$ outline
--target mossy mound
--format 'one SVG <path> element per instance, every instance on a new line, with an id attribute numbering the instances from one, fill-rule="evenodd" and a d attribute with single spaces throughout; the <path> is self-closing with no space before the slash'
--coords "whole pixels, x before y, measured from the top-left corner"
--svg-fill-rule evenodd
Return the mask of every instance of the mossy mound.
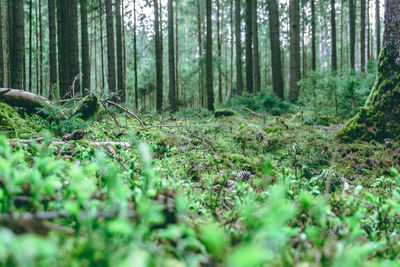
<path id="1" fill-rule="evenodd" d="M 9 138 L 15 138 L 13 137 L 24 138 L 31 138 L 37 136 L 40 129 L 28 116 L 24 118 L 19 115 L 16 109 L 4 103 L 0 102 L 0 134 L 3 134 Z"/>
<path id="2" fill-rule="evenodd" d="M 360 109 L 356 116 L 349 120 L 343 128 L 337 132 L 337 137 L 341 140 L 347 142 L 358 140 L 370 141 L 371 140 L 383 141 L 386 138 L 400 140 L 400 68 L 394 61 L 387 49 L 383 48 L 380 55 L 378 69 L 378 78 L 364 107 Z"/>
<path id="3" fill-rule="evenodd" d="M 214 116 L 215 118 L 226 117 L 233 116 L 237 116 L 238 114 L 235 110 L 227 109 L 219 109 L 214 112 Z"/>
<path id="4" fill-rule="evenodd" d="M 101 109 L 101 104 L 98 97 L 94 94 L 89 94 L 80 101 L 77 106 L 75 110 L 74 114 L 81 114 L 78 116 L 84 120 L 87 120 L 95 117 Z"/>

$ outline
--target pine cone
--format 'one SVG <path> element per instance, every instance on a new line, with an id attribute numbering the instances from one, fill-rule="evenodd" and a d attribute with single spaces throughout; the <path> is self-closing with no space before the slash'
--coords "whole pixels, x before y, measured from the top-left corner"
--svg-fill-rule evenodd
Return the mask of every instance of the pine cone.
<path id="1" fill-rule="evenodd" d="M 237 178 L 242 180 L 247 181 L 250 179 L 251 175 L 251 173 L 247 171 L 239 171 L 237 175 Z"/>

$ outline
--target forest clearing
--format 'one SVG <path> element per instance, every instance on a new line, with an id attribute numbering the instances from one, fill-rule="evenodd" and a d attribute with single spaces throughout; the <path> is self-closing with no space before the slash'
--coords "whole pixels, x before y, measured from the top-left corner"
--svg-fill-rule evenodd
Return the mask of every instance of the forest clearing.
<path id="1" fill-rule="evenodd" d="M 0 266 L 389 266 L 400 266 L 400 2 L 396 0 L 287 0 L 79 0 L 0 0 Z"/>

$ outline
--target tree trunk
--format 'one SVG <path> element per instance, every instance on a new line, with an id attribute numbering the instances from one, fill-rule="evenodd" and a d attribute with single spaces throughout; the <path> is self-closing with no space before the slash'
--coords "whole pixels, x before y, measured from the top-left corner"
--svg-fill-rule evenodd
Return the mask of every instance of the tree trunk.
<path id="1" fill-rule="evenodd" d="M 299 4 L 298 0 L 290 0 L 289 8 L 290 24 L 290 83 L 289 100 L 294 103 L 298 98 L 300 88 L 298 84 L 297 84 L 301 77 L 300 60 L 300 17 Z"/>
<path id="2" fill-rule="evenodd" d="M 312 41 L 312 70 L 315 71 L 316 71 L 316 31 L 316 23 L 315 4 L 315 0 L 311 0 L 311 23 Z"/>
<path id="3" fill-rule="evenodd" d="M 39 90 L 39 94 L 42 95 L 43 95 L 43 39 L 42 20 L 42 2 L 43 1 L 39 0 L 38 4 L 39 24 L 39 65 L 40 69 L 39 78 L 39 85 L 40 83 Z"/>
<path id="4" fill-rule="evenodd" d="M 2 12 L 2 1 L 0 0 L 0 87 L 3 87 L 4 85 L 4 64 L 3 47 L 3 30 L 2 17 L 3 19 Z"/>
<path id="5" fill-rule="evenodd" d="M 236 51 L 236 63 L 237 83 L 237 87 L 236 92 L 238 95 L 242 95 L 243 89 L 243 81 L 242 60 L 242 55 L 241 34 L 241 11 L 240 13 L 241 0 L 235 0 L 235 29 Z"/>
<path id="6" fill-rule="evenodd" d="M 126 94 L 124 84 L 123 60 L 123 53 L 122 32 L 122 27 L 121 8 L 121 4 L 120 0 L 116 0 L 115 3 L 115 10 L 116 15 L 115 19 L 116 23 L 116 35 L 117 69 L 117 78 L 118 82 L 117 89 L 118 87 L 117 93 L 118 97 L 122 103 L 126 101 Z"/>
<path id="7" fill-rule="evenodd" d="M 360 50 L 361 56 L 361 72 L 365 72 L 365 62 L 366 50 L 365 52 L 366 46 L 366 34 L 365 36 L 366 30 L 366 0 L 361 0 L 361 6 L 360 13 L 361 11 L 360 17 L 361 15 L 360 32 L 361 35 L 360 40 L 361 43 L 360 46 L 361 52 Z"/>
<path id="8" fill-rule="evenodd" d="M 155 46 L 156 56 L 155 60 L 156 62 L 156 108 L 158 112 L 161 112 L 163 104 L 163 92 L 162 65 L 162 46 L 160 38 L 159 12 L 158 7 L 158 0 L 154 0 L 154 7 L 155 29 Z"/>
<path id="9" fill-rule="evenodd" d="M 355 4 L 356 0 L 349 0 L 349 17 L 350 37 L 350 62 L 350 66 L 352 70 L 355 70 L 355 39 L 356 23 L 356 19 L 355 14 L 356 16 Z"/>
<path id="10" fill-rule="evenodd" d="M 175 53 L 174 48 L 175 50 L 174 39 L 174 21 L 173 2 L 172 0 L 168 0 L 168 46 L 169 80 L 169 100 L 171 107 L 171 111 L 174 112 L 177 110 L 176 95 L 175 88 L 176 90 L 175 77 L 176 79 L 175 72 Z"/>
<path id="11" fill-rule="evenodd" d="M 259 42 L 258 37 L 258 7 L 257 0 L 252 0 L 252 24 L 253 30 L 252 28 L 253 36 L 253 51 L 254 49 L 253 58 L 253 73 L 254 87 L 254 91 L 255 93 L 260 92 L 261 85 L 260 66 Z"/>
<path id="12" fill-rule="evenodd" d="M 284 98 L 284 87 L 282 69 L 280 38 L 279 12 L 278 4 L 277 0 L 268 0 L 269 17 L 270 21 L 269 26 L 270 24 L 270 31 L 271 53 L 272 71 L 273 89 L 276 95 L 283 100 Z"/>
<path id="13" fill-rule="evenodd" d="M 213 73 L 213 69 L 212 46 L 212 0 L 206 0 L 206 20 L 207 24 L 206 35 L 206 75 L 207 97 L 207 104 L 208 110 L 213 111 L 214 111 L 214 106 Z"/>
<path id="14" fill-rule="evenodd" d="M 400 140 L 400 123 L 398 118 L 400 117 L 400 21 L 400 2 L 397 0 L 386 0 L 385 11 L 385 26 L 383 42 L 383 47 L 378 62 L 378 71 L 377 80 L 365 105 L 358 113 L 355 117 L 350 120 L 338 133 L 338 137 L 344 141 L 351 141 L 359 139 L 367 141 L 374 140 L 382 141 L 387 138 Z"/>
<path id="15" fill-rule="evenodd" d="M 99 0 L 99 22 L 100 34 L 101 40 L 100 38 L 101 50 L 101 80 L 102 78 L 101 87 L 101 93 L 104 93 L 105 78 L 105 74 L 104 53 L 104 44 L 103 25 L 103 15 L 104 9 L 102 5 L 102 0 Z"/>
<path id="16" fill-rule="evenodd" d="M 68 35 L 70 46 L 69 45 L 70 68 L 70 74 L 68 82 L 72 89 L 72 95 L 74 95 L 81 92 L 79 74 L 80 74 L 79 55 L 78 27 L 78 13 L 77 0 L 68 0 L 69 6 L 69 23 L 68 27 L 69 33 L 69 37 Z"/>
<path id="17" fill-rule="evenodd" d="M 113 93 L 115 94 L 117 92 L 116 87 L 116 80 L 115 57 L 114 34 L 114 25 L 113 21 L 112 4 L 112 0 L 106 0 L 106 15 L 107 37 L 107 48 L 108 70 L 108 87 L 109 93 Z M 115 96 L 112 97 L 115 98 Z"/>
<path id="18" fill-rule="evenodd" d="M 221 27 L 220 15 L 221 11 L 220 0 L 216 0 L 216 4 L 217 8 L 216 12 L 217 12 L 216 16 L 217 28 L 217 52 L 218 58 L 217 62 L 218 70 L 218 102 L 222 104 L 222 72 L 221 68 L 222 54 L 222 46 Z"/>
<path id="19" fill-rule="evenodd" d="M 380 16 L 380 1 L 378 0 L 376 0 L 376 57 L 378 60 L 381 49 L 381 33 Z"/>
<path id="20" fill-rule="evenodd" d="M 134 87 L 135 93 L 135 107 L 137 111 L 138 109 L 138 102 L 139 98 L 138 93 L 138 83 L 137 64 L 137 32 L 136 34 L 137 29 L 136 12 L 136 0 L 133 0 L 133 4 L 134 20 L 134 83 L 135 89 Z"/>
<path id="21" fill-rule="evenodd" d="M 24 46 L 24 13 L 23 0 L 8 1 L 9 23 L 9 49 L 10 71 L 10 87 L 20 89 L 24 89 L 24 63 L 25 59 Z"/>
<path id="22" fill-rule="evenodd" d="M 253 93 L 253 49 L 252 42 L 253 38 L 252 25 L 252 1 L 254 0 L 246 0 L 246 89 L 249 93 Z"/>
<path id="23" fill-rule="evenodd" d="M 57 46 L 56 37 L 56 31 L 55 8 L 55 0 L 48 0 L 48 5 L 49 27 L 49 63 L 50 79 L 49 94 L 52 98 L 56 96 L 54 90 L 57 86 L 57 53 L 56 44 Z M 29 76 L 31 77 L 31 65 L 30 68 L 30 72 Z M 31 85 L 31 80 L 30 83 Z"/>
<path id="24" fill-rule="evenodd" d="M 88 30 L 87 7 L 87 0 L 81 0 L 81 29 L 82 63 L 82 75 L 83 73 L 82 82 L 82 94 L 87 96 L 87 92 L 91 90 L 90 81 L 91 77 L 90 76 L 90 62 L 89 53 Z"/>
<path id="25" fill-rule="evenodd" d="M 176 1 L 175 8 L 176 6 L 175 13 L 175 26 L 176 24 L 175 31 L 175 87 L 176 101 L 177 109 L 179 106 L 179 66 L 178 68 L 179 62 L 179 40 L 178 36 L 179 30 L 178 9 L 178 4 Z"/>
<path id="26" fill-rule="evenodd" d="M 199 95 L 201 106 L 205 107 L 205 100 L 203 84 L 203 61 L 202 42 L 202 37 L 201 24 L 202 22 L 201 15 L 200 0 L 197 0 L 197 16 L 198 36 L 198 40 L 199 60 Z"/>
<path id="27" fill-rule="evenodd" d="M 337 72 L 337 45 L 336 19 L 335 0 L 331 0 L 331 60 L 332 70 L 333 72 Z"/>

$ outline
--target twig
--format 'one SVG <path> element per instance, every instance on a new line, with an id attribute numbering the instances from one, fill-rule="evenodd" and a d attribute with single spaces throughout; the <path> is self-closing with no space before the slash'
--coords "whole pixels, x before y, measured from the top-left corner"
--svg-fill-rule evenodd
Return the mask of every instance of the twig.
<path id="1" fill-rule="evenodd" d="M 116 103 L 109 100 L 101 100 L 101 101 L 111 105 L 118 108 L 135 118 L 139 123 L 144 130 L 146 127 L 144 123 L 140 118 L 140 117 L 124 107 Z"/>

